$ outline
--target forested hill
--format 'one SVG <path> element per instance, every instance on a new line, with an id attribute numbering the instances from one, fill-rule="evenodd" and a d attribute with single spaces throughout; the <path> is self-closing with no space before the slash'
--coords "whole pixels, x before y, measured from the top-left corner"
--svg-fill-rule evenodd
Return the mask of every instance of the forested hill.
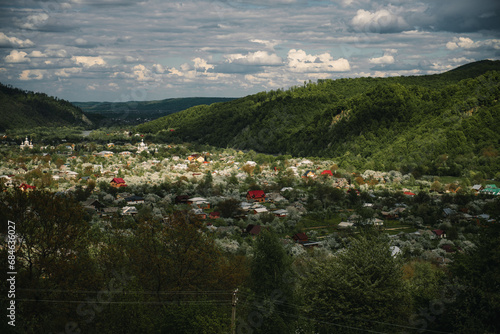
<path id="1" fill-rule="evenodd" d="M 42 126 L 74 126 L 76 125 L 89 126 L 93 124 L 82 111 L 67 101 L 48 96 L 43 93 L 37 93 L 23 90 L 0 84 L 0 131 L 4 131 L 8 129 L 14 129 L 35 127 Z"/>
<path id="2" fill-rule="evenodd" d="M 229 102 L 196 107 L 138 126 L 137 131 L 149 133 L 157 139 L 185 141 L 243 149 L 252 149 L 258 152 L 299 156 L 320 156 L 337 158 L 340 164 L 358 169 L 366 168 L 379 170 L 396 169 L 418 173 L 433 173 L 441 175 L 460 175 L 465 169 L 480 171 L 488 175 L 493 175 L 500 170 L 498 151 L 500 147 L 500 107 L 498 99 L 500 94 L 500 61 L 482 61 L 463 66 L 442 74 L 426 76 L 324 80 L 285 90 L 263 92 Z"/>

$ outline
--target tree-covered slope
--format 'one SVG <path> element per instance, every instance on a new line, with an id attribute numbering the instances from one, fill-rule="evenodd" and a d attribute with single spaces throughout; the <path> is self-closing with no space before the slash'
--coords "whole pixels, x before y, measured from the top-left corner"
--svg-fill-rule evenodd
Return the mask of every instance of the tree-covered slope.
<path id="1" fill-rule="evenodd" d="M 88 126 L 93 124 L 82 111 L 67 101 L 48 96 L 43 93 L 37 93 L 23 90 L 0 84 L 0 130 L 27 128 L 41 126 L 70 126 L 77 125 Z"/>
<path id="2" fill-rule="evenodd" d="M 138 130 L 156 135 L 158 139 L 190 141 L 224 147 L 231 147 L 275 154 L 289 154 L 299 156 L 313 156 L 336 157 L 340 163 L 360 168 L 392 169 L 396 168 L 423 173 L 460 174 L 463 168 L 481 170 L 489 174 L 498 168 L 498 159 L 500 116 L 499 96 L 500 72 L 500 61 L 483 61 L 464 66 L 449 72 L 432 76 L 322 80 L 317 83 L 306 83 L 300 87 L 260 93 L 226 103 L 195 107 L 139 126 Z"/>

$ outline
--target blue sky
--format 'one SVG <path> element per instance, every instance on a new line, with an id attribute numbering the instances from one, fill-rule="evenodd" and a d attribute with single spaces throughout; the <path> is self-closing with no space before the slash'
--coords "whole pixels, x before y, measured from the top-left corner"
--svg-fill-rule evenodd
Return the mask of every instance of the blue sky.
<path id="1" fill-rule="evenodd" d="M 326 1 L 286 0 L 269 1 L 219 0 L 173 2 L 157 0 L 134 1 L 126 0 L 15 0 L 0 0 L 0 82 L 29 90 L 39 91 L 71 101 L 110 101 L 151 100 L 178 97 L 201 96 L 238 97 L 262 91 L 299 85 L 308 80 L 370 76 L 418 75 L 440 73 L 472 61 L 487 59 L 500 59 L 500 2 L 489 0 L 423 0 L 419 1 L 399 0 L 391 1 L 346 0 Z"/>

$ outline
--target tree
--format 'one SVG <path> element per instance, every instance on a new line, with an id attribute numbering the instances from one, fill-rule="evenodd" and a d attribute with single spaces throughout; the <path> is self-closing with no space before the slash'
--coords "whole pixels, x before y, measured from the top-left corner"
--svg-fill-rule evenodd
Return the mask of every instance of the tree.
<path id="1" fill-rule="evenodd" d="M 463 286 L 463 291 L 459 291 L 456 297 L 455 302 L 447 307 L 442 317 L 436 323 L 437 328 L 458 333 L 493 333 L 500 332 L 500 325 L 498 318 L 500 311 L 500 243 L 500 226 L 495 223 L 486 223 L 481 229 L 477 239 L 475 242 L 476 246 L 468 251 L 456 254 L 450 268 L 452 274 L 458 279 L 458 283 Z"/>
<path id="2" fill-rule="evenodd" d="M 250 283 L 251 296 L 249 301 L 251 305 L 247 320 L 254 333 L 288 333 L 293 332 L 295 318 L 294 295 L 295 278 L 292 268 L 292 262 L 290 257 L 286 252 L 279 238 L 269 230 L 263 230 L 257 239 L 254 250 L 254 256 L 251 264 Z"/>
<path id="3" fill-rule="evenodd" d="M 366 330 L 373 329 L 388 331 L 396 329 L 390 327 L 384 328 L 390 324 L 401 324 L 408 320 L 408 295 L 405 290 L 405 285 L 403 280 L 400 259 L 392 257 L 387 241 L 374 237 L 361 237 L 352 241 L 349 247 L 327 262 L 318 263 L 302 282 L 301 287 L 307 316 L 313 320 L 315 331 L 324 332 L 342 332 L 342 328 L 353 327 Z M 339 325 L 333 327 L 327 323 Z"/>
<path id="4" fill-rule="evenodd" d="M 230 198 L 220 202 L 217 204 L 217 208 L 220 212 L 222 217 L 225 218 L 231 218 L 238 214 L 238 212 L 240 209 L 240 201 L 232 198 Z"/>
<path id="5" fill-rule="evenodd" d="M 90 256 L 88 247 L 91 242 L 88 236 L 89 226 L 84 220 L 84 211 L 80 204 L 70 197 L 61 197 L 49 192 L 41 191 L 35 191 L 28 193 L 16 189 L 1 194 L 0 207 L 0 216 L 2 220 L 2 229 L 6 228 L 7 222 L 12 221 L 15 225 L 17 237 L 16 244 L 17 248 L 15 269 L 18 273 L 16 279 L 18 286 L 27 290 L 22 294 L 23 298 L 33 302 L 19 303 L 17 310 L 17 316 L 25 322 L 20 328 L 24 328 L 28 333 L 45 332 L 55 331 L 60 323 L 67 320 L 70 310 L 65 303 L 44 303 L 43 300 L 48 299 L 64 300 L 74 298 L 71 294 L 61 295 L 55 291 L 60 290 L 89 290 L 97 288 L 96 283 L 100 277 Z M 3 259 L 7 259 L 5 247 L 1 255 Z"/>

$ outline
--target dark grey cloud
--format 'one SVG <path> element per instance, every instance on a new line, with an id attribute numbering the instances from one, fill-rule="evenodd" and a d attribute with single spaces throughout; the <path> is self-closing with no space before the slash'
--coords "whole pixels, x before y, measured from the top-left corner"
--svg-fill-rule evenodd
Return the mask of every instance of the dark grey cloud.
<path id="1" fill-rule="evenodd" d="M 373 76 L 434 73 L 468 60 L 498 57 L 499 47 L 498 43 L 497 2 L 481 0 L 474 2 L 466 1 L 396 0 L 389 4 L 385 1 L 351 0 L 327 1 L 293 0 L 264 1 L 224 0 L 188 0 L 180 2 L 153 0 L 136 1 L 118 0 L 60 0 L 46 1 L 24 0 L 12 1 L 0 0 L 0 80 L 24 88 L 42 85 L 47 93 L 74 100 L 95 100 L 101 97 L 126 95 L 137 89 L 146 90 L 150 99 L 190 95 L 192 91 L 209 95 L 240 96 L 259 91 L 295 85 L 309 79 L 368 75 Z"/>

